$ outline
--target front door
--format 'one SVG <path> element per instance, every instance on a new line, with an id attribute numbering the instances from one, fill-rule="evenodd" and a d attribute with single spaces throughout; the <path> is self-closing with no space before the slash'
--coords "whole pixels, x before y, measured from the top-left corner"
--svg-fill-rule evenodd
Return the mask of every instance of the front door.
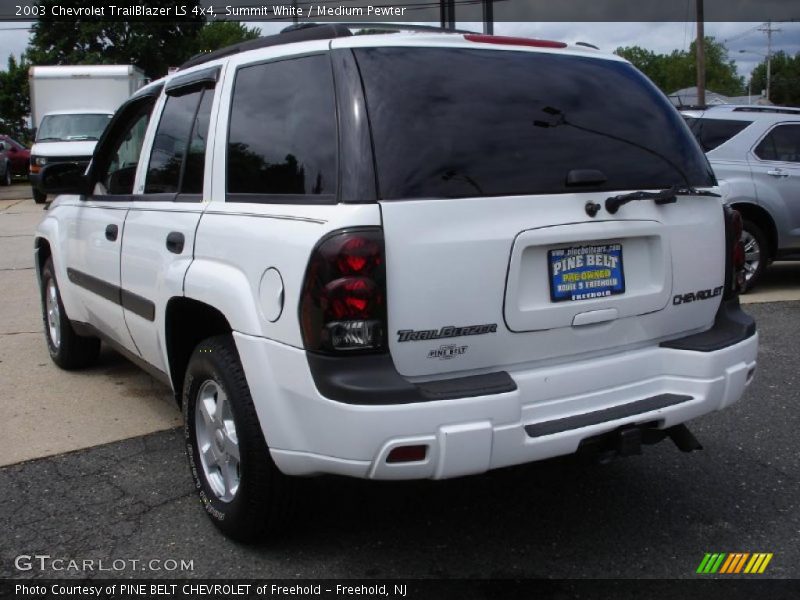
<path id="1" fill-rule="evenodd" d="M 95 155 L 94 188 L 92 194 L 83 198 L 71 211 L 65 231 L 66 265 L 67 274 L 85 310 L 84 319 L 107 337 L 127 349 L 135 351 L 131 337 L 124 323 L 121 292 L 120 257 L 126 217 L 132 197 L 134 177 L 153 101 L 144 100 L 124 106 L 109 127 L 109 131 L 98 146 Z"/>

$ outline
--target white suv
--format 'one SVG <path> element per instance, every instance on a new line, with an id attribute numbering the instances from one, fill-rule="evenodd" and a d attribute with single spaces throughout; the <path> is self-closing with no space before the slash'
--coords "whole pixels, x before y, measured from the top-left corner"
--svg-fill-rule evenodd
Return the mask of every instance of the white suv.
<path id="1" fill-rule="evenodd" d="M 48 193 L 60 193 L 36 232 L 36 263 L 41 285 L 47 343 L 54 361 L 66 369 L 88 365 L 97 355 L 101 338 L 171 386 L 183 407 L 188 455 L 201 502 L 219 528 L 235 539 L 255 539 L 282 523 L 296 476 L 327 473 L 374 479 L 452 478 L 575 452 L 639 453 L 641 446 L 670 436 L 684 451 L 700 447 L 682 423 L 738 401 L 754 374 L 757 348 L 756 324 L 737 304 L 743 257 L 736 213 L 720 206 L 710 165 L 678 113 L 651 83 L 623 59 L 558 42 L 474 35 L 427 33 L 352 36 L 344 26 L 318 26 L 267 37 L 205 57 L 142 90 L 122 106 L 107 129 L 85 174 L 68 165 L 52 165 L 42 174 Z"/>

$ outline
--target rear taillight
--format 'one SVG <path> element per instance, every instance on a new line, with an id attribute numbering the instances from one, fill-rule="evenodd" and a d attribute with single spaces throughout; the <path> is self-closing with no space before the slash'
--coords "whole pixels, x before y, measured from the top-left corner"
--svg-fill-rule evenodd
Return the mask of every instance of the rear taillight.
<path id="1" fill-rule="evenodd" d="M 745 252 L 742 237 L 743 226 L 741 214 L 736 210 L 726 205 L 724 206 L 726 229 L 726 267 L 725 290 L 724 298 L 728 299 L 736 296 L 745 289 Z"/>
<path id="2" fill-rule="evenodd" d="M 330 353 L 349 352 L 385 352 L 386 312 L 386 291 L 383 235 L 381 228 L 361 228 L 336 232 L 323 239 L 313 250 L 306 273 L 300 307 L 300 318 L 304 344 L 307 350 Z"/>

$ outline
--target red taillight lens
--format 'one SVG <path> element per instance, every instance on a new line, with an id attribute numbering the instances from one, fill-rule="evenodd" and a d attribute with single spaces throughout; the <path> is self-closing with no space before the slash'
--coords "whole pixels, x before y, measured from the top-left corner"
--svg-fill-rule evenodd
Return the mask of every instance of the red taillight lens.
<path id="1" fill-rule="evenodd" d="M 300 306 L 301 328 L 306 349 L 321 352 L 362 351 L 380 352 L 385 351 L 386 305 L 384 251 L 382 231 L 377 227 L 345 231 L 328 236 L 313 251 L 306 274 Z"/>
<path id="2" fill-rule="evenodd" d="M 743 223 L 742 219 L 741 214 L 738 210 L 732 209 L 731 222 L 732 232 L 735 240 L 740 240 L 743 230 Z"/>
<path id="3" fill-rule="evenodd" d="M 746 280 L 745 275 L 745 265 L 746 259 L 744 245 L 742 241 L 743 224 L 741 214 L 735 209 L 725 206 L 726 228 L 726 236 L 728 251 L 728 256 L 726 261 L 728 272 L 726 279 L 726 289 L 725 298 L 734 297 L 744 290 Z"/>
<path id="4" fill-rule="evenodd" d="M 563 42 L 519 37 L 501 36 L 497 36 L 481 34 L 467 34 L 463 37 L 468 41 L 493 44 L 527 46 L 551 48 L 566 48 L 567 44 Z"/>
<path id="5" fill-rule="evenodd" d="M 375 269 L 381 266 L 382 260 L 382 249 L 381 245 L 374 241 L 365 237 L 357 236 L 353 237 L 346 237 L 338 250 L 337 266 L 342 274 L 364 275 L 368 275 Z"/>
<path id="6" fill-rule="evenodd" d="M 382 290 L 377 289 L 376 283 L 371 279 L 364 277 L 345 277 L 334 281 L 325 286 L 321 300 L 322 308 L 325 316 L 333 320 L 352 319 L 369 319 L 382 308 L 383 300 Z"/>

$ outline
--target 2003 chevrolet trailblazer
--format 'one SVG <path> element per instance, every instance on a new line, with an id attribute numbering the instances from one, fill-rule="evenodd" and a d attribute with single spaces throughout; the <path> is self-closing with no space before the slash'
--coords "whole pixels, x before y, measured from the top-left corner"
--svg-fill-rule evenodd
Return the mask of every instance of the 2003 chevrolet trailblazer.
<path id="1" fill-rule="evenodd" d="M 654 86 L 626 61 L 579 46 L 536 40 L 440 33 L 350 36 L 343 26 L 315 26 L 264 38 L 196 59 L 168 78 L 149 84 L 122 106 L 105 132 L 84 175 L 68 165 L 53 165 L 42 175 L 50 193 L 61 193 L 37 230 L 35 245 L 48 348 L 58 366 L 75 369 L 93 362 L 102 339 L 171 385 L 183 407 L 187 448 L 195 481 L 207 513 L 226 534 L 242 540 L 261 536 L 282 519 L 294 476 L 330 473 L 373 479 L 450 478 L 575 452 L 582 446 L 629 454 L 668 435 L 685 451 L 698 447 L 683 422 L 738 401 L 755 370 L 757 335 L 754 323 L 737 303 L 743 263 L 738 214 L 721 206 L 709 164 L 680 116 Z"/>

